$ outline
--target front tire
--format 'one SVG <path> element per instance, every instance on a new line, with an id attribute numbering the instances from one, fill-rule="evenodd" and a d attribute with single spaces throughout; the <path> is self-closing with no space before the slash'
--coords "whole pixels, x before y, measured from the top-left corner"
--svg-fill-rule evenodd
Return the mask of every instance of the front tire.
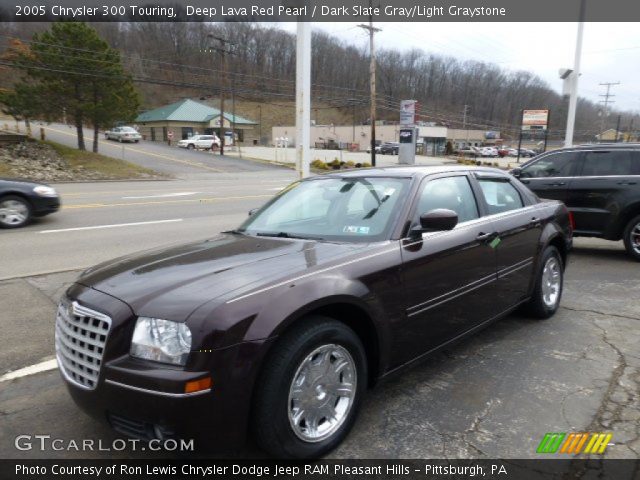
<path id="1" fill-rule="evenodd" d="M 31 221 L 33 213 L 31 205 L 28 201 L 21 197 L 13 195 L 9 195 L 0 198 L 0 228 L 10 229 L 17 228 L 27 225 Z"/>
<path id="2" fill-rule="evenodd" d="M 188 150 L 194 150 L 195 148 L 196 147 L 192 144 L 189 144 L 187 147 Z"/>
<path id="3" fill-rule="evenodd" d="M 274 456 L 282 458 L 317 458 L 329 452 L 342 442 L 354 424 L 367 383 L 367 371 L 365 350 L 358 336 L 344 324 L 328 317 L 314 316 L 303 320 L 301 324 L 283 335 L 270 353 L 257 384 L 252 423 L 256 440 L 260 447 Z"/>
<path id="4" fill-rule="evenodd" d="M 562 258 L 557 248 L 553 246 L 548 246 L 543 252 L 541 259 L 541 265 L 537 276 L 533 295 L 528 304 L 525 305 L 525 312 L 534 318 L 545 319 L 549 318 L 555 314 L 559 307 L 563 289 L 564 270 L 563 265 Z"/>
<path id="5" fill-rule="evenodd" d="M 640 214 L 630 220 L 625 228 L 623 235 L 625 248 L 630 256 L 637 261 L 640 261 Z"/>

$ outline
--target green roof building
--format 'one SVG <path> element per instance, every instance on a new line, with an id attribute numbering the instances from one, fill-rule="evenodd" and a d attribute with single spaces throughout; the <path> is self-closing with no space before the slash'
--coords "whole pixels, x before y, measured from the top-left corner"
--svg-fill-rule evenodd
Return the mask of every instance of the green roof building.
<path id="1" fill-rule="evenodd" d="M 135 120 L 139 130 L 145 139 L 155 141 L 167 141 L 172 133 L 172 140 L 177 141 L 198 134 L 210 134 L 215 133 L 221 137 L 221 119 L 220 110 L 205 104 L 190 99 L 186 99 L 174 103 L 141 113 Z M 224 116 L 224 128 L 228 138 L 231 134 L 232 129 L 236 135 L 236 141 L 243 142 L 252 140 L 254 127 L 259 124 L 251 120 L 225 111 Z"/>

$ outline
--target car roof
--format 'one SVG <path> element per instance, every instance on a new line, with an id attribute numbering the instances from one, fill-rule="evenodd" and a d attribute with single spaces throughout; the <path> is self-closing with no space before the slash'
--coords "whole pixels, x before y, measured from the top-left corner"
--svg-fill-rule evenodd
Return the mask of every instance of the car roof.
<path id="1" fill-rule="evenodd" d="M 557 150 L 583 150 L 606 149 L 619 148 L 636 149 L 640 149 L 640 143 L 598 143 L 596 144 L 585 144 L 575 145 L 571 147 L 566 147 Z M 557 151 L 556 149 L 552 151 Z"/>
<path id="2" fill-rule="evenodd" d="M 507 176 L 506 172 L 496 168 L 455 165 L 444 165 L 440 166 L 395 166 L 383 167 L 361 168 L 309 177 L 309 179 L 330 177 L 334 178 L 367 177 L 395 177 L 399 178 L 418 177 L 422 177 L 442 173 L 472 171 L 483 172 Z"/>

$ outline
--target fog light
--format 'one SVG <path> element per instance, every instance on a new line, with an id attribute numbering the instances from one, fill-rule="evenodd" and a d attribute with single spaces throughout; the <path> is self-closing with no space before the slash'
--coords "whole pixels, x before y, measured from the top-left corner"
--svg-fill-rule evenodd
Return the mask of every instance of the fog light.
<path id="1" fill-rule="evenodd" d="M 201 379 L 188 382 L 185 385 L 185 393 L 191 393 L 206 390 L 211 388 L 212 384 L 212 380 L 209 376 Z"/>

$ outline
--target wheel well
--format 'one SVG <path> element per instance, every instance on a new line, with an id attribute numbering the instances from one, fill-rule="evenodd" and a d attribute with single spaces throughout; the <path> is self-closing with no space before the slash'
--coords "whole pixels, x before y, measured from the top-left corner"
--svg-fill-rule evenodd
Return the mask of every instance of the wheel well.
<path id="1" fill-rule="evenodd" d="M 629 211 L 625 213 L 625 215 L 620 219 L 618 227 L 615 232 L 617 240 L 623 238 L 624 231 L 627 225 L 631 219 L 640 214 L 640 206 L 636 206 L 633 208 L 629 209 Z"/>
<path id="2" fill-rule="evenodd" d="M 561 236 L 556 236 L 550 240 L 549 244 L 557 248 L 560 253 L 562 261 L 563 267 L 566 267 L 567 253 L 567 247 L 564 241 Z"/>
<path id="3" fill-rule="evenodd" d="M 7 192 L 5 193 L 0 195 L 0 199 L 2 199 L 8 196 L 12 196 L 19 197 L 24 200 L 29 204 L 29 206 L 33 208 L 33 205 L 30 199 L 25 195 L 21 192 Z"/>
<path id="4" fill-rule="evenodd" d="M 332 318 L 345 324 L 353 330 L 361 340 L 366 352 L 368 372 L 368 382 L 369 386 L 373 385 L 378 377 L 379 373 L 379 341 L 375 326 L 372 320 L 366 311 L 354 305 L 347 303 L 337 303 L 326 305 L 312 311 L 305 313 L 305 316 L 310 315 L 320 315 Z"/>

